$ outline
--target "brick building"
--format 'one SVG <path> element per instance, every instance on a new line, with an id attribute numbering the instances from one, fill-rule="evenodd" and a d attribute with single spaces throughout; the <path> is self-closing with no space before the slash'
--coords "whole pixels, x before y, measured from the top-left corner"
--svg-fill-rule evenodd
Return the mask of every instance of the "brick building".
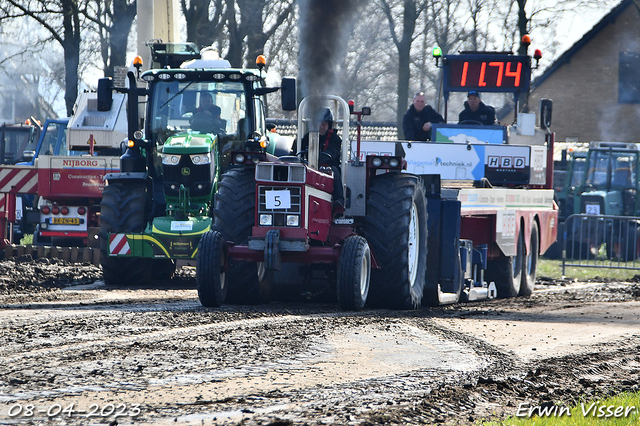
<path id="1" fill-rule="evenodd" d="M 541 98 L 553 99 L 552 130 L 556 132 L 556 141 L 562 142 L 618 141 L 625 142 L 640 142 L 640 9 L 633 0 L 624 0 L 560 57 L 540 76 L 533 81 L 529 105 L 537 108 Z"/>

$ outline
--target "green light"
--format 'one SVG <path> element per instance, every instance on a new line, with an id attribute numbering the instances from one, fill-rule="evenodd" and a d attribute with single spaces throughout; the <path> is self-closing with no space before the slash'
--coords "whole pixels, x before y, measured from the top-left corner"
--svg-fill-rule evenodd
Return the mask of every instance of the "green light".
<path id="1" fill-rule="evenodd" d="M 438 46 L 437 46 L 433 48 L 432 54 L 434 58 L 438 58 L 442 56 L 442 51 L 440 47 Z"/>

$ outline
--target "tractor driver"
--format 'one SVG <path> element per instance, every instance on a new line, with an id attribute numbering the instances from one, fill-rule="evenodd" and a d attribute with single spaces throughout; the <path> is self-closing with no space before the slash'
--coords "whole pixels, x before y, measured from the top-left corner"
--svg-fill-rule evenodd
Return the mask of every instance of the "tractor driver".
<path id="1" fill-rule="evenodd" d="M 329 166 L 333 172 L 333 208 L 336 213 L 340 213 L 344 212 L 344 196 L 341 177 L 340 166 L 342 141 L 333 128 L 333 116 L 331 110 L 327 108 L 323 108 L 318 111 L 316 116 L 319 122 L 318 132 L 319 134 L 319 151 L 324 152 L 330 155 L 330 159 L 325 164 Z M 301 151 L 308 150 L 309 136 L 309 132 L 301 139 Z M 296 140 L 293 143 L 293 152 L 296 152 Z"/>
<path id="2" fill-rule="evenodd" d="M 485 104 L 481 101 L 480 92 L 473 90 L 468 92 L 468 96 L 467 101 L 464 102 L 464 110 L 459 115 L 459 123 L 468 122 L 478 122 L 474 124 L 493 125 L 496 121 L 496 116 L 494 107 Z"/>
<path id="3" fill-rule="evenodd" d="M 205 92 L 200 94 L 200 106 L 196 108 L 195 112 L 191 118 L 190 123 L 193 130 L 223 134 L 225 133 L 226 123 L 221 118 L 221 108 L 213 103 L 211 93 Z"/>

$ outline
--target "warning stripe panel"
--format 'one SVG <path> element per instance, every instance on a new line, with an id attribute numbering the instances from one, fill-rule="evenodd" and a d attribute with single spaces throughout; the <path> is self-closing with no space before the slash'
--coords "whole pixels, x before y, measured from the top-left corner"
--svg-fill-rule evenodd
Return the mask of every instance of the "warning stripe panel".
<path id="1" fill-rule="evenodd" d="M 131 254 L 131 250 L 127 239 L 126 234 L 111 234 L 109 238 L 110 238 L 109 243 L 109 255 L 122 255 Z"/>
<path id="2" fill-rule="evenodd" d="M 4 167 L 0 169 L 0 193 L 6 193 L 12 190 L 18 193 L 35 193 L 37 189 L 37 180 L 38 174 L 37 170 L 31 167 L 29 168 L 16 168 Z"/>

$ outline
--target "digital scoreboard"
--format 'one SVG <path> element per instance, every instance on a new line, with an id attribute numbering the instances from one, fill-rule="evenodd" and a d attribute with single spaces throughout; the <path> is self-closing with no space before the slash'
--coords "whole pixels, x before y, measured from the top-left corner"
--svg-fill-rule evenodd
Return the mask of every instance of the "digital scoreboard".
<path id="1" fill-rule="evenodd" d="M 531 66 L 529 56 L 487 54 L 462 54 L 458 55 L 444 55 L 444 91 L 465 91 L 476 90 L 482 92 L 523 92 L 528 90 L 530 81 Z"/>

